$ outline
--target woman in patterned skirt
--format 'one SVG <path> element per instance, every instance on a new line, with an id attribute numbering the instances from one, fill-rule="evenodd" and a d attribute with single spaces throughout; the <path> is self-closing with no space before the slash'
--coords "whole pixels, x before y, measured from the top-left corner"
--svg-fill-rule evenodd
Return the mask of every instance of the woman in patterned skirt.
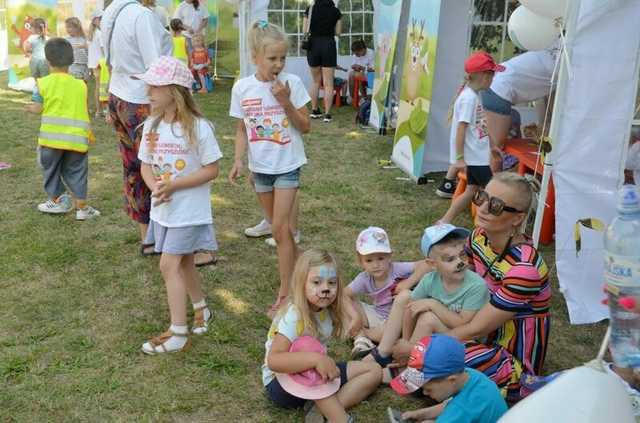
<path id="1" fill-rule="evenodd" d="M 451 330 L 449 334 L 466 342 L 466 365 L 483 372 L 496 383 L 507 400 L 513 404 L 524 396 L 526 390 L 521 390 L 521 379 L 531 375 L 540 375 L 546 354 L 550 322 L 549 312 L 551 293 L 547 266 L 529 238 L 522 233 L 521 229 L 531 207 L 534 191 L 530 181 L 514 173 L 497 173 L 483 191 L 479 191 L 473 199 L 477 207 L 476 228 L 471 235 L 466 246 L 471 268 L 484 278 L 490 291 L 490 300 L 474 317 L 469 323 Z"/>

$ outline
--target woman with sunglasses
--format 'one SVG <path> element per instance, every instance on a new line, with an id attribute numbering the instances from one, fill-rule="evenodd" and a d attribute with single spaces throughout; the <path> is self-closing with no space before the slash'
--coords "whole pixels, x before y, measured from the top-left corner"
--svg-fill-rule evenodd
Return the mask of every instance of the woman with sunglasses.
<path id="1" fill-rule="evenodd" d="M 527 394 L 521 388 L 521 381 L 529 375 L 539 375 L 544 363 L 550 326 L 549 313 L 551 292 L 546 264 L 527 236 L 521 233 L 535 194 L 531 181 L 514 173 L 504 172 L 495 175 L 486 187 L 475 194 L 473 201 L 477 207 L 476 228 L 468 239 L 466 247 L 470 260 L 470 267 L 484 278 L 490 291 L 490 300 L 474 317 L 469 323 L 451 330 L 449 334 L 466 342 L 466 366 L 482 371 L 494 381 L 509 402 L 516 402 Z"/>

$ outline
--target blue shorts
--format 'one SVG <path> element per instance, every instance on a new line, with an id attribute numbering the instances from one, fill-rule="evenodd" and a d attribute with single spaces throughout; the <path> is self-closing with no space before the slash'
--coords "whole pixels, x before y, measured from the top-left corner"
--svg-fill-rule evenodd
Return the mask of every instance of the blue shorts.
<path id="1" fill-rule="evenodd" d="M 501 97 L 489 88 L 480 92 L 482 105 L 484 109 L 498 114 L 510 116 L 512 108 L 512 103 L 508 101 Z"/>
<path id="2" fill-rule="evenodd" d="M 269 399 L 278 406 L 285 408 L 302 408 L 307 400 L 296 397 L 284 390 L 276 378 L 275 378 L 265 387 Z M 341 387 L 348 382 L 347 374 L 347 362 L 337 362 L 336 365 L 340 371 L 340 387 Z"/>
<path id="3" fill-rule="evenodd" d="M 300 168 L 298 168 L 289 172 L 281 174 L 275 174 L 253 173 L 253 177 L 256 193 L 266 193 L 271 192 L 275 189 L 295 189 L 299 187 L 300 183 Z"/>

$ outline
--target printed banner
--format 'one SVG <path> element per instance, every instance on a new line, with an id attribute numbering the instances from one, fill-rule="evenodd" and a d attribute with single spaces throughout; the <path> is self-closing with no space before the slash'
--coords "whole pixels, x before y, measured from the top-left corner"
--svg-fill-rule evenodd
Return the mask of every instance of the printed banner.
<path id="1" fill-rule="evenodd" d="M 413 0 L 411 6 L 409 20 L 409 27 L 398 32 L 406 34 L 407 39 L 402 67 L 402 82 L 396 132 L 391 160 L 416 180 L 422 175 L 423 156 L 431 103 L 439 23 L 441 0 Z"/>
<path id="2" fill-rule="evenodd" d="M 374 49 L 375 53 L 375 76 L 371 107 L 369 124 L 376 128 L 380 128 L 383 123 L 385 106 L 387 102 L 397 39 L 399 22 L 402 9 L 403 0 L 377 0 L 374 5 L 375 13 L 374 17 L 375 45 Z"/>

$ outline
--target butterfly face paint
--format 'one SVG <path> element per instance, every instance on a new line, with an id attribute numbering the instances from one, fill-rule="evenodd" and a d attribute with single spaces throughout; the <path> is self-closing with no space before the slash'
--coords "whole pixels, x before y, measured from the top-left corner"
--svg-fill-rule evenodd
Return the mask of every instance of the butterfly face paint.
<path id="1" fill-rule="evenodd" d="M 313 310 L 318 311 L 331 305 L 335 300 L 337 295 L 338 287 L 337 273 L 335 267 L 328 265 L 315 266 L 309 270 L 305 287 L 305 295 Z"/>

